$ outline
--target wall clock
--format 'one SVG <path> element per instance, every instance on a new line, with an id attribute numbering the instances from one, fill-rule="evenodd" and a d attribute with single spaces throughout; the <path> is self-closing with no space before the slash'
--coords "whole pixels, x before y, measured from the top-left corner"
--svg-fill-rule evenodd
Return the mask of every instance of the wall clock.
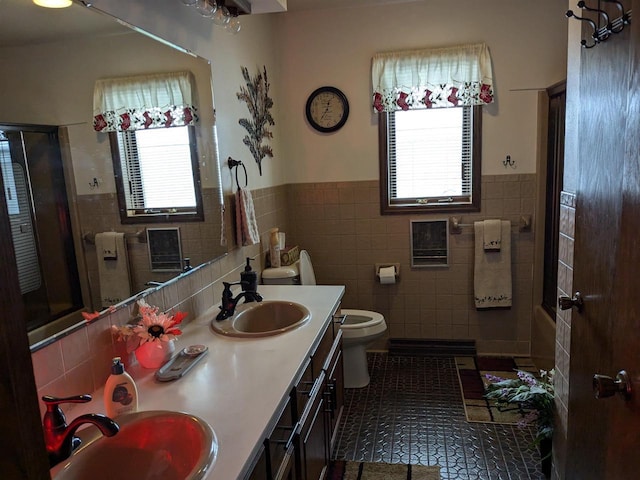
<path id="1" fill-rule="evenodd" d="M 321 132 L 333 132 L 338 130 L 346 123 L 349 112 L 349 106 L 347 98 L 342 91 L 334 87 L 328 86 L 323 86 L 312 92 L 307 101 L 306 106 L 306 116 L 308 121 L 313 128 Z"/>

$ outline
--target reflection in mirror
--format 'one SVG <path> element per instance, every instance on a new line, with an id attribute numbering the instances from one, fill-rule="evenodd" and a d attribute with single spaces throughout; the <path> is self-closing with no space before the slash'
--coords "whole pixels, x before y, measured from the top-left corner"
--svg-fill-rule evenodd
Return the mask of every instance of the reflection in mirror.
<path id="1" fill-rule="evenodd" d="M 23 0 L 3 0 L 0 21 L 0 61 L 4 67 L 0 80 L 0 124 L 6 140 L 0 144 L 12 151 L 10 137 L 21 130 L 32 130 L 46 126 L 52 133 L 44 136 L 59 139 L 59 157 L 58 177 L 49 176 L 49 185 L 37 187 L 28 183 L 36 173 L 47 175 L 45 167 L 35 166 L 28 157 L 23 163 L 24 176 L 20 177 L 17 160 L 3 161 L 3 179 L 25 184 L 36 199 L 54 195 L 54 186 L 66 194 L 69 208 L 49 205 L 49 214 L 38 214 L 33 208 L 21 211 L 26 217 L 10 221 L 27 232 L 33 227 L 31 269 L 38 273 L 40 281 L 46 288 L 35 303 L 23 289 L 25 304 L 47 313 L 47 320 L 57 320 L 41 327 L 42 320 L 30 322 L 30 343 L 42 343 L 49 336 L 82 320 L 81 311 L 99 311 L 118 300 L 127 300 L 117 296 L 105 304 L 101 290 L 108 282 L 101 278 L 99 262 L 111 262 L 102 244 L 99 252 L 95 240 L 106 240 L 109 247 L 124 245 L 124 252 L 114 250 L 129 280 L 126 290 L 129 295 L 149 289 L 149 285 L 174 279 L 179 272 L 158 271 L 152 267 L 146 227 L 160 227 L 156 222 L 124 224 L 121 220 L 109 138 L 108 134 L 96 132 L 93 127 L 93 92 L 97 79 L 167 72 L 185 71 L 192 72 L 197 90 L 199 123 L 192 129 L 200 179 L 197 192 L 202 198 L 203 221 L 184 222 L 173 219 L 161 226 L 178 232 L 182 270 L 186 265 L 183 258 L 189 257 L 189 267 L 194 267 L 225 254 L 227 248 L 221 246 L 221 196 L 216 147 L 213 132 L 214 114 L 211 87 L 211 69 L 207 61 L 161 43 L 124 26 L 108 16 L 77 3 L 66 9 L 45 9 Z M 43 265 L 42 258 L 72 265 L 71 271 L 65 274 L 59 268 Z M 31 154 L 22 140 L 14 140 L 16 151 Z M 64 302 L 59 301 L 58 289 L 73 291 Z M 55 218 L 61 221 L 54 229 L 40 220 Z M 51 244 L 58 244 L 64 254 L 52 249 Z"/>

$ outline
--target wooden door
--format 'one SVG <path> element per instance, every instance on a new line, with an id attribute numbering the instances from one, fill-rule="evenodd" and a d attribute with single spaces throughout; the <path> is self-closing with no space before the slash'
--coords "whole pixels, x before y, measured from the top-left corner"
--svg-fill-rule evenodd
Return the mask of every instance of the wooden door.
<path id="1" fill-rule="evenodd" d="M 625 480 L 637 478 L 640 467 L 639 445 L 640 419 L 640 295 L 636 288 L 640 285 L 640 58 L 640 36 L 637 23 L 626 28 L 624 32 L 592 49 L 583 49 L 581 61 L 579 186 L 576 197 L 576 234 L 574 264 L 574 290 L 581 292 L 584 298 L 583 313 L 574 312 L 571 322 L 570 375 L 567 432 L 567 463 L 563 478 L 584 480 L 597 479 Z M 623 368 L 631 375 L 634 392 L 630 401 L 625 401 L 621 395 L 597 400 L 592 392 L 592 378 L 595 373 L 613 376 Z"/>

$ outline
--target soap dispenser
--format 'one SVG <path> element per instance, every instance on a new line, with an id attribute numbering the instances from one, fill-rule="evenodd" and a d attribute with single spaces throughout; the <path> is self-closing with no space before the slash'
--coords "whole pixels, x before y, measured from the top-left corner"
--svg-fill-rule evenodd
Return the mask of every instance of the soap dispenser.
<path id="1" fill-rule="evenodd" d="M 104 392 L 104 400 L 106 415 L 111 418 L 113 418 L 125 413 L 134 412 L 138 410 L 138 393 L 137 388 L 133 379 L 125 370 L 120 357 L 114 357 L 112 361 L 111 373 L 106 382 Z"/>
<path id="2" fill-rule="evenodd" d="M 253 271 L 251 265 L 250 266 L 251 258 L 247 256 L 246 261 L 246 265 L 243 272 L 242 271 L 240 275 L 241 283 L 242 290 L 246 292 L 257 292 L 257 286 L 258 282 L 257 273 Z"/>

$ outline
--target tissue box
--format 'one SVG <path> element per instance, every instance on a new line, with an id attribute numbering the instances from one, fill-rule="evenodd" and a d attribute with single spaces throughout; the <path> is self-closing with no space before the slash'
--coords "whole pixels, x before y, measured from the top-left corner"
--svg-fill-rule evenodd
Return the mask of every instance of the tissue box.
<path id="1" fill-rule="evenodd" d="M 299 246 L 289 246 L 280 251 L 280 258 L 281 260 L 280 265 L 284 267 L 292 265 L 299 260 Z M 266 256 L 265 258 L 267 267 L 272 267 L 270 259 L 270 252 L 266 252 Z"/>
<path id="2" fill-rule="evenodd" d="M 281 266 L 288 266 L 293 264 L 299 260 L 299 246 L 290 246 L 285 248 L 280 251 Z"/>

